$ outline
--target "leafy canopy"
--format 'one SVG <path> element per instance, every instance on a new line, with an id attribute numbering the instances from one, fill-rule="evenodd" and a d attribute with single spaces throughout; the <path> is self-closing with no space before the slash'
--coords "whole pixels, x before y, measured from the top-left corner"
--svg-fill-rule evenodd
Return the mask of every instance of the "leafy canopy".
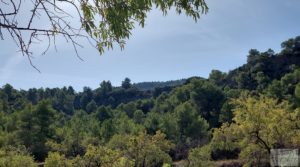
<path id="1" fill-rule="evenodd" d="M 137 0 L 97 0 L 93 2 L 87 1 L 81 1 L 81 8 L 83 12 L 84 21 L 83 22 L 83 27 L 91 37 L 98 39 L 97 47 L 100 53 L 104 53 L 104 48 L 112 48 L 115 41 L 123 48 L 125 43 L 125 39 L 128 39 L 134 27 L 135 23 L 137 23 L 141 26 L 144 27 L 147 14 L 152 8 L 154 5 L 162 11 L 165 16 L 169 10 L 174 7 L 177 13 L 180 14 L 183 12 L 188 16 L 192 17 L 195 21 L 200 18 L 200 14 L 208 12 L 208 8 L 204 0 Z"/>

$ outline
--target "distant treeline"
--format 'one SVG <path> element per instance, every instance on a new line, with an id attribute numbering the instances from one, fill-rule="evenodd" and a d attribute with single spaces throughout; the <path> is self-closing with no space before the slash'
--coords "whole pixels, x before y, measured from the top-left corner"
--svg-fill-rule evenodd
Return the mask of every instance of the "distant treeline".
<path id="1" fill-rule="evenodd" d="M 182 79 L 178 80 L 162 82 L 157 81 L 155 82 L 142 82 L 133 84 L 133 86 L 139 89 L 140 90 L 146 91 L 147 90 L 155 90 L 155 88 L 172 87 L 183 85 L 186 81 L 186 79 Z"/>

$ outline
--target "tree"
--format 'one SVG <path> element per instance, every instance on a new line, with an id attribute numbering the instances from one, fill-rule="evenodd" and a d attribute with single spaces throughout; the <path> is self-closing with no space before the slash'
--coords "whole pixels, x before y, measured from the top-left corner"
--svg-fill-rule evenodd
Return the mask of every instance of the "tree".
<path id="1" fill-rule="evenodd" d="M 100 142 L 100 127 L 99 122 L 95 119 L 97 118 L 92 117 L 85 112 L 83 111 L 76 111 L 72 117 L 68 122 L 66 122 L 64 126 L 56 128 L 56 132 L 53 138 L 53 139 L 48 141 L 47 144 L 51 149 L 51 151 L 59 152 L 64 154 L 67 156 L 72 156 L 83 155 L 89 143 L 91 143 L 95 144 Z"/>
<path id="2" fill-rule="evenodd" d="M 80 106 L 82 109 L 86 109 L 86 108 L 88 104 L 92 99 L 93 97 L 93 93 L 91 89 L 92 88 L 86 87 L 85 86 L 81 97 L 80 98 Z"/>
<path id="3" fill-rule="evenodd" d="M 27 94 L 27 98 L 31 103 L 35 105 L 35 103 L 36 105 L 39 99 L 38 94 L 36 93 L 38 93 L 36 88 L 31 88 L 33 89 L 29 89 Z"/>
<path id="4" fill-rule="evenodd" d="M 299 107 L 300 105 L 300 84 L 299 82 L 296 86 L 295 91 L 294 95 L 295 93 L 295 96 L 296 103 Z"/>
<path id="5" fill-rule="evenodd" d="M 149 112 L 147 115 L 146 119 L 145 120 L 144 125 L 146 128 L 148 133 L 151 134 L 155 134 L 155 133 L 159 128 L 160 121 L 161 117 L 159 113 L 153 112 Z"/>
<path id="6" fill-rule="evenodd" d="M 188 158 L 189 164 L 189 166 L 194 167 L 200 167 L 213 166 L 210 161 L 211 161 L 210 150 L 209 145 L 205 145 L 207 146 L 199 147 L 195 148 L 190 150 Z"/>
<path id="7" fill-rule="evenodd" d="M 298 127 L 300 122 L 299 115 L 299 111 L 295 110 L 291 110 L 289 104 L 285 101 L 279 103 L 277 100 L 265 97 L 266 96 L 254 97 L 243 96 L 233 102 L 235 105 L 233 123 L 230 125 L 226 123 L 219 129 L 214 132 L 214 136 L 212 140 L 212 145 L 216 148 L 223 150 L 232 151 L 238 146 L 241 150 L 239 157 L 246 163 L 245 165 L 253 166 L 268 165 L 269 163 L 269 156 L 271 149 L 290 148 L 297 148 L 299 145 L 299 137 L 300 132 Z"/>
<path id="8" fill-rule="evenodd" d="M 24 149 L 20 148 L 6 147 L 8 148 L 1 149 L 0 152 L 0 167 L 20 167 L 18 166 L 27 167 L 36 167 L 38 166 L 34 161 L 33 157 L 28 154 Z"/>
<path id="9" fill-rule="evenodd" d="M 113 150 L 109 148 L 103 147 L 101 146 L 97 147 L 90 145 L 89 145 L 85 154 L 83 158 L 85 163 L 87 167 L 89 166 L 94 167 L 92 166 L 107 167 L 132 167 L 134 163 L 127 158 L 122 156 L 120 151 L 116 150 Z"/>
<path id="10" fill-rule="evenodd" d="M 227 100 L 223 105 L 221 109 L 219 117 L 219 121 L 220 123 L 231 122 L 233 117 L 233 113 L 232 111 L 234 106 L 228 101 L 230 100 Z"/>
<path id="11" fill-rule="evenodd" d="M 50 103 L 47 101 L 40 101 L 37 106 L 33 107 L 30 106 L 28 107 L 20 113 L 20 121 L 18 129 L 19 129 L 17 134 L 19 141 L 20 139 L 21 144 L 25 145 L 32 153 L 38 161 L 39 160 L 44 160 L 47 154 L 48 150 L 45 144 L 46 144 L 47 140 L 51 138 L 53 136 L 54 130 L 51 125 L 52 125 L 54 121 L 55 111 L 50 107 Z"/>
<path id="12" fill-rule="evenodd" d="M 101 81 L 100 88 L 95 89 L 95 101 L 98 105 L 105 104 L 109 101 L 109 93 L 113 90 L 113 86 L 112 86 L 110 81 L 103 81 L 102 83 Z"/>
<path id="13" fill-rule="evenodd" d="M 105 94 L 109 92 L 112 91 L 113 88 L 111 82 L 109 81 L 102 81 L 100 85 L 100 89 L 103 93 L 104 91 L 104 95 Z"/>
<path id="14" fill-rule="evenodd" d="M 9 84 L 7 84 L 3 86 L 2 90 L 3 94 L 1 95 L 2 97 L 2 99 L 4 99 L 9 103 L 14 101 L 16 97 L 16 90 Z"/>
<path id="15" fill-rule="evenodd" d="M 141 124 L 144 122 L 145 116 L 145 115 L 142 110 L 136 110 L 133 114 L 133 120 L 136 122 L 134 123 Z"/>
<path id="16" fill-rule="evenodd" d="M 193 87 L 192 86 L 193 93 L 191 93 L 191 97 L 192 101 L 197 107 L 197 111 L 203 118 L 207 120 L 210 126 L 210 127 L 214 127 L 218 126 L 219 122 L 219 115 L 221 111 L 221 109 L 225 99 L 224 94 L 219 88 L 209 82 L 198 80 L 192 80 L 191 83 Z"/>
<path id="17" fill-rule="evenodd" d="M 208 132 L 209 125 L 205 119 L 204 119 L 199 115 L 197 115 L 197 112 L 194 107 L 190 104 L 186 102 L 182 104 L 175 108 L 175 112 L 178 120 L 178 123 L 180 135 L 180 140 L 184 143 L 190 144 L 192 146 L 196 146 L 200 144 L 204 141 L 206 141 L 207 137 L 209 133 Z"/>
<path id="18" fill-rule="evenodd" d="M 130 89 L 128 88 L 132 87 L 131 80 L 129 78 L 125 78 L 123 82 L 122 80 L 122 88 L 126 89 Z"/>
<path id="19" fill-rule="evenodd" d="M 216 129 L 213 130 L 213 137 L 208 145 L 206 145 L 210 147 L 210 153 L 211 157 L 215 160 L 224 159 L 234 159 L 238 158 L 238 154 L 240 153 L 240 146 L 238 142 L 240 138 L 239 131 L 236 130 L 236 126 L 235 125 L 231 125 L 231 127 L 229 123 L 224 123 L 220 128 Z"/>
<path id="20" fill-rule="evenodd" d="M 283 50 L 282 51 L 283 54 L 294 54 L 292 53 L 299 54 L 300 52 L 300 36 L 295 37 L 297 38 L 292 38 L 282 43 L 281 46 Z"/>
<path id="21" fill-rule="evenodd" d="M 37 160 L 44 160 L 47 154 L 48 150 L 45 144 L 46 144 L 47 140 L 51 138 L 54 134 L 54 130 L 51 125 L 52 125 L 54 121 L 55 111 L 50 107 L 50 103 L 47 101 L 40 101 L 37 106 L 33 107 L 29 107 L 23 111 L 21 113 L 20 117 L 20 121 L 18 133 L 18 137 L 21 143 L 22 144 L 23 144 L 30 150 Z"/>
<path id="22" fill-rule="evenodd" d="M 35 113 L 32 106 L 30 105 L 29 105 L 22 111 L 21 112 L 19 116 L 20 121 L 18 125 L 18 129 L 17 136 L 21 143 L 27 147 L 29 147 L 32 145 L 33 145 L 35 138 L 34 140 L 35 130 Z"/>
<path id="23" fill-rule="evenodd" d="M 249 55 L 247 57 L 247 63 L 249 63 L 254 64 L 257 60 L 260 54 L 260 52 L 259 51 L 255 49 L 251 49 L 249 52 Z"/>
<path id="24" fill-rule="evenodd" d="M 59 153 L 55 152 L 50 152 L 48 156 L 45 160 L 45 162 L 44 166 L 47 167 L 56 167 L 61 166 L 68 167 L 72 167 L 72 164 L 66 159 L 64 155 L 60 155 Z"/>
<path id="25" fill-rule="evenodd" d="M 111 118 L 111 108 L 102 106 L 100 106 L 97 110 L 95 114 L 96 118 L 101 122 L 102 122 L 107 119 Z"/>
<path id="26" fill-rule="evenodd" d="M 195 21 L 199 19 L 200 15 L 207 12 L 208 8 L 204 0 L 193 0 L 189 1 L 183 0 L 171 0 L 167 1 L 163 0 L 91 0 L 33 0 L 32 3 L 22 3 L 22 0 L 12 0 L 5 2 L 0 1 L 0 37 L 4 40 L 4 35 L 8 35 L 13 39 L 23 54 L 27 56 L 31 64 L 32 45 L 37 42 L 43 41 L 47 40 L 48 44 L 44 52 L 48 50 L 53 41 L 59 36 L 64 37 L 66 41 L 71 42 L 77 54 L 77 47 L 81 47 L 76 38 L 80 37 L 89 39 L 101 54 L 106 49 L 113 48 L 113 44 L 116 43 L 122 48 L 124 48 L 125 40 L 128 39 L 136 23 L 143 27 L 148 13 L 155 6 L 162 11 L 164 15 L 174 6 L 178 14 L 185 12 L 186 15 L 192 17 Z M 41 20 L 46 20 L 45 26 L 37 23 Z M 69 13 L 67 9 L 76 10 L 75 14 Z M 85 30 L 86 33 L 81 33 L 81 30 Z M 23 17 L 28 15 L 28 19 Z M 2 32 L 7 30 L 7 34 Z M 28 35 L 28 38 L 23 37 Z"/>
<path id="27" fill-rule="evenodd" d="M 215 84 L 219 86 L 220 86 L 224 84 L 225 84 L 226 73 L 224 73 L 218 70 L 212 70 L 210 74 L 209 75 L 209 80 L 213 82 Z"/>
<path id="28" fill-rule="evenodd" d="M 171 162 L 171 157 L 167 154 L 174 145 L 169 141 L 165 139 L 165 134 L 164 134 L 159 131 L 157 131 L 155 135 L 152 136 L 145 133 L 139 133 L 141 134 L 135 136 L 125 135 L 116 135 L 110 140 L 109 145 L 112 148 L 121 150 L 125 156 L 126 157 L 128 157 L 133 160 L 134 164 L 135 167 L 146 167 L 163 166 L 163 164 L 170 164 Z"/>
<path id="29" fill-rule="evenodd" d="M 86 108 L 86 112 L 89 113 L 95 112 L 97 108 L 97 105 L 95 101 L 93 100 L 87 104 Z"/>
<path id="30" fill-rule="evenodd" d="M 70 115 L 73 114 L 74 106 L 73 107 L 74 97 L 75 99 L 74 95 L 68 94 L 67 89 L 66 91 L 60 90 L 54 95 L 52 104 L 55 110 L 61 111 L 65 113 Z"/>

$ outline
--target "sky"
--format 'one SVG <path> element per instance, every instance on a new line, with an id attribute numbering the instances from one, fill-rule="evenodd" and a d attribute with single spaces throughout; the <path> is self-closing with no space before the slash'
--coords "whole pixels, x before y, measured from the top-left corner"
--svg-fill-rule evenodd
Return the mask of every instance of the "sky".
<path id="1" fill-rule="evenodd" d="M 247 54 L 250 49 L 254 48 L 265 52 L 269 47 L 279 53 L 281 42 L 300 35 L 300 0 L 206 0 L 210 9 L 208 14 L 202 16 L 196 24 L 193 19 L 182 15 L 178 16 L 175 12 L 171 11 L 167 16 L 163 16 L 158 10 L 152 10 L 149 14 L 144 28 L 137 27 L 133 32 L 123 51 L 117 48 L 107 51 L 102 56 L 86 42 L 81 41 L 84 48 L 79 49 L 79 54 L 85 61 L 77 59 L 71 44 L 66 43 L 62 40 L 57 42 L 57 52 L 52 46 L 45 56 L 34 55 L 33 62 L 41 72 L 41 74 L 31 67 L 27 59 L 18 53 L 18 49 L 7 35 L 4 36 L 5 40 L 0 40 L 0 86 L 8 83 L 18 89 L 26 89 L 34 87 L 61 87 L 70 85 L 79 90 L 86 86 L 96 89 L 103 80 L 110 80 L 114 86 L 119 86 L 125 77 L 129 77 L 134 83 L 146 81 L 164 81 L 180 79 L 195 76 L 207 77 L 212 69 L 217 69 L 226 72 L 246 63 Z M 34 46 L 33 50 L 40 51 L 43 45 Z"/>

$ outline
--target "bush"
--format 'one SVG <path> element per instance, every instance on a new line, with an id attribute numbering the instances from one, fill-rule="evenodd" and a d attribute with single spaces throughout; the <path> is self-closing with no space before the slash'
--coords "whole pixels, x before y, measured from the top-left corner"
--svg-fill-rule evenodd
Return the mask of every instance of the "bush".
<path id="1" fill-rule="evenodd" d="M 189 156 L 188 159 L 191 167 L 204 167 L 211 166 L 211 150 L 210 145 L 206 145 L 202 147 L 198 147 L 193 149 L 189 152 Z"/>
<path id="2" fill-rule="evenodd" d="M 31 156 L 27 153 L 21 150 L 18 150 L 14 148 L 8 148 L 0 150 L 0 167 L 37 167 L 37 165 L 34 161 L 33 157 Z"/>
<path id="3" fill-rule="evenodd" d="M 73 166 L 71 162 L 70 161 L 66 159 L 64 155 L 60 155 L 59 153 L 55 152 L 50 152 L 48 156 L 45 160 L 45 165 L 43 166 L 48 167 L 71 167 Z"/>

